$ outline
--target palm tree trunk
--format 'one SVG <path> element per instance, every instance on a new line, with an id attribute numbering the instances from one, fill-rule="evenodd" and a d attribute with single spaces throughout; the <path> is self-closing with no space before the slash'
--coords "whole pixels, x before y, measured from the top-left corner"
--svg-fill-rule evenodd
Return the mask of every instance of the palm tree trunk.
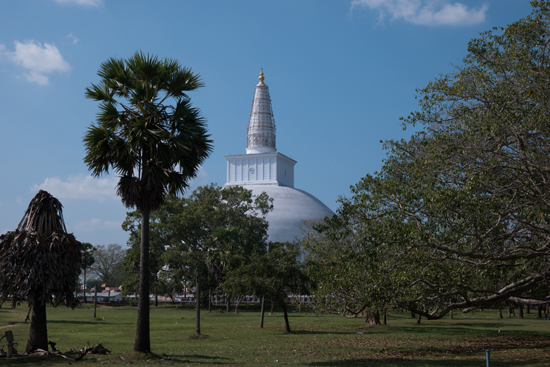
<path id="1" fill-rule="evenodd" d="M 197 270 L 196 277 L 196 297 L 195 295 L 196 303 L 196 332 L 195 330 L 196 335 L 200 335 L 201 334 L 200 329 L 200 280 L 199 273 Z"/>
<path id="2" fill-rule="evenodd" d="M 141 212 L 142 216 L 141 229 L 140 278 L 138 294 L 139 296 L 136 334 L 134 346 L 134 351 L 142 352 L 146 353 L 150 352 L 150 328 L 149 315 L 150 311 L 149 294 L 149 216 L 150 212 L 148 208 L 144 209 L 142 207 Z"/>
<path id="3" fill-rule="evenodd" d="M 46 315 L 46 305 L 35 299 L 35 302 L 33 306 L 32 316 L 26 349 L 26 353 L 34 351 L 38 349 L 48 350 L 47 322 Z"/>

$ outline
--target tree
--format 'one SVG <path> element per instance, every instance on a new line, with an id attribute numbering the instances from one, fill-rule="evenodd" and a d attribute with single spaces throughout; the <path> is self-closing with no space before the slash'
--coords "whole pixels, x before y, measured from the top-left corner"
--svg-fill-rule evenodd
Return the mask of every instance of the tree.
<path id="1" fill-rule="evenodd" d="M 306 272 L 314 284 L 311 289 L 315 295 L 313 305 L 317 312 L 336 314 L 352 317 L 356 317 L 362 313 L 366 313 L 366 324 L 380 324 L 379 311 L 388 307 L 387 298 L 381 284 L 385 281 L 384 274 L 378 270 L 383 265 L 384 258 L 377 257 L 373 258 L 373 252 L 365 253 L 365 247 L 355 241 L 354 237 L 357 233 L 346 220 L 341 207 L 336 215 L 322 222 L 310 223 L 310 228 L 301 242 L 306 256 Z"/>
<path id="2" fill-rule="evenodd" d="M 149 212 L 156 209 L 164 202 L 166 195 L 182 194 L 212 149 L 212 143 L 198 109 L 192 107 L 190 99 L 185 92 L 202 87 L 200 76 L 171 59 L 160 60 L 156 57 L 137 52 L 127 60 L 112 58 L 101 64 L 98 74 L 101 78 L 100 82 L 86 89 L 86 97 L 101 102 L 97 120 L 87 131 L 84 138 L 86 153 L 85 161 L 94 176 L 107 175 L 111 167 L 120 177 L 117 187 L 117 193 L 126 207 L 139 209 L 142 215 L 140 273 L 138 315 L 134 350 L 148 353 L 150 349 L 149 314 Z"/>
<path id="3" fill-rule="evenodd" d="M 149 265 L 152 292 L 155 296 L 155 305 L 158 306 L 158 295 L 163 293 L 172 295 L 177 291 L 176 286 L 171 280 L 162 274 L 164 271 L 163 255 L 170 242 L 169 235 L 167 228 L 164 224 L 171 213 L 167 210 L 170 206 L 165 203 L 156 210 L 152 211 L 150 215 L 150 245 L 149 249 L 150 267 Z M 133 293 L 138 290 L 140 267 L 140 240 L 141 236 L 140 227 L 141 216 L 139 211 L 135 211 L 126 213 L 126 218 L 122 225 L 123 229 L 130 234 L 127 243 L 130 247 L 126 252 L 123 262 L 125 271 L 129 276 L 124 280 L 123 290 L 127 293 Z M 173 200 L 168 197 L 168 201 Z"/>
<path id="4" fill-rule="evenodd" d="M 0 297 L 3 301 L 10 297 L 14 308 L 17 303 L 26 300 L 32 307 L 32 319 L 26 348 L 26 352 L 31 352 L 37 349 L 48 350 L 48 344 L 46 310 L 46 303 L 49 302 L 56 306 L 63 303 L 68 306 L 74 307 L 74 291 L 80 264 L 82 246 L 72 235 L 67 233 L 62 214 L 62 205 L 58 200 L 45 191 L 39 191 L 31 201 L 20 223 L 15 231 L 10 231 L 0 236 L 0 268 L 3 278 Z"/>
<path id="5" fill-rule="evenodd" d="M 260 243 L 255 243 L 249 239 L 248 231 L 233 226 L 224 228 L 222 227 L 215 228 L 207 242 L 207 247 L 209 250 L 206 255 L 206 263 L 217 282 L 223 282 L 227 273 L 232 270 L 250 262 L 252 254 L 256 252 L 265 252 L 265 242 L 263 239 Z M 227 312 L 229 312 L 229 298 L 234 299 L 235 313 L 238 313 L 238 307 L 243 297 L 247 293 L 237 292 L 229 292 L 225 289 L 227 297 Z"/>
<path id="6" fill-rule="evenodd" d="M 189 280 L 195 287 L 197 303 L 197 317 L 196 334 L 200 334 L 200 292 L 201 284 L 208 279 L 209 271 L 213 272 L 218 282 L 223 280 L 228 264 L 222 260 L 238 254 L 249 254 L 254 249 L 265 248 L 267 237 L 267 222 L 264 217 L 272 207 L 272 202 L 265 193 L 253 198 L 252 192 L 240 186 L 236 186 L 224 188 L 212 184 L 197 188 L 189 197 L 181 199 L 173 199 L 166 204 L 171 207 L 166 209 L 172 214 L 166 220 L 167 230 L 171 239 L 170 246 L 164 255 L 164 261 L 171 278 Z M 231 228 L 235 231 L 240 231 L 240 238 L 246 238 L 246 241 L 240 241 L 222 249 L 228 242 L 214 240 L 214 235 Z M 220 258 L 220 252 L 225 252 L 224 256 Z"/>
<path id="7" fill-rule="evenodd" d="M 302 292 L 309 293 L 309 279 L 304 270 L 304 264 L 299 261 L 301 254 L 299 243 L 271 243 L 268 251 L 263 253 L 258 251 L 253 252 L 250 261 L 228 272 L 226 279 L 222 285 L 231 292 L 242 294 L 250 292 L 259 297 L 265 297 L 280 305 L 283 310 L 286 331 L 291 332 L 288 316 L 287 300 L 289 295 Z"/>
<path id="8" fill-rule="evenodd" d="M 91 243 L 86 242 L 82 243 L 82 249 L 83 247 L 81 258 L 81 269 L 82 269 L 84 273 L 83 278 L 83 284 L 86 284 L 86 279 L 87 269 L 88 269 L 94 264 L 95 260 L 94 256 L 93 256 L 95 249 Z"/>
<path id="9" fill-rule="evenodd" d="M 110 244 L 106 246 L 102 245 L 96 246 L 94 254 L 95 256 L 95 262 L 91 268 L 95 276 L 108 286 L 119 286 L 126 276 L 125 275 L 123 265 L 123 260 L 125 255 L 125 251 L 119 244 Z"/>
<path id="10" fill-rule="evenodd" d="M 93 256 L 94 248 L 92 244 L 85 242 L 86 243 L 82 243 L 83 251 L 82 249 L 81 262 L 81 268 L 83 272 L 83 277 L 84 293 L 86 292 L 86 288 L 87 270 L 90 266 L 94 264 L 95 260 Z M 86 297 L 84 297 L 84 303 L 86 303 Z M 77 293 L 78 291 L 78 286 L 77 288 Z"/>
<path id="11" fill-rule="evenodd" d="M 550 192 L 547 188 L 550 177 L 550 129 L 548 124 L 550 96 L 550 62 L 548 51 L 550 43 L 550 1 L 532 1 L 533 11 L 531 15 L 504 28 L 494 28 L 469 43 L 467 56 L 454 73 L 440 77 L 419 92 L 420 110 L 404 119 L 406 126 L 424 126 L 407 141 L 388 141 L 389 154 L 379 174 L 368 175 L 352 189 L 352 198 L 342 200 L 337 216 L 349 235 L 345 246 L 358 249 L 370 269 L 364 283 L 382 290 L 384 302 L 390 301 L 397 307 L 405 308 L 429 319 L 440 318 L 454 309 L 471 310 L 510 301 L 535 304 L 550 301 L 548 289 L 550 246 L 548 235 L 550 228 Z M 335 221 L 316 227 L 323 233 L 336 233 Z"/>

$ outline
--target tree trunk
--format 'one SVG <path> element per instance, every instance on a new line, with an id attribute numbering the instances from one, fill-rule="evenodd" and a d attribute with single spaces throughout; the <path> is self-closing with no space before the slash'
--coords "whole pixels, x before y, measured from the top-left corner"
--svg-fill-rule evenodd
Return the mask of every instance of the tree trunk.
<path id="1" fill-rule="evenodd" d="M 274 304 L 272 300 L 271 303 L 271 310 L 270 314 L 272 314 L 274 309 Z"/>
<path id="2" fill-rule="evenodd" d="M 97 301 L 97 287 L 98 286 L 94 287 L 94 302 L 93 300 L 94 304 L 94 320 L 96 317 Z"/>
<path id="3" fill-rule="evenodd" d="M 502 308 L 503 307 L 499 307 L 499 313 L 500 319 L 503 319 Z"/>
<path id="4" fill-rule="evenodd" d="M 212 297 L 211 286 L 209 288 L 208 305 L 208 310 L 210 314 L 211 311 Z"/>
<path id="5" fill-rule="evenodd" d="M 84 303 L 86 303 L 86 298 L 87 300 L 86 293 L 87 288 L 86 285 L 86 267 L 84 267 L 84 276 L 83 280 L 84 290 Z"/>
<path id="6" fill-rule="evenodd" d="M 142 216 L 141 221 L 140 275 L 138 295 L 139 297 L 138 301 L 137 324 L 134 347 L 133 351 L 148 353 L 150 352 L 150 314 L 149 291 L 149 216 L 150 212 L 148 208 L 144 209 L 142 207 L 141 212 Z"/>
<path id="7" fill-rule="evenodd" d="M 30 321 L 30 314 L 32 311 L 32 306 L 29 306 L 28 312 L 24 322 L 27 323 L 25 322 Z M 1 303 L 0 305 L 1 307 Z"/>
<path id="8" fill-rule="evenodd" d="M 226 297 L 226 313 L 229 313 L 230 311 L 230 298 L 228 294 Z"/>
<path id="9" fill-rule="evenodd" d="M 196 297 L 195 295 L 196 301 L 196 329 L 195 334 L 197 335 L 201 335 L 200 326 L 200 281 L 199 272 L 197 272 L 196 275 Z"/>
<path id="10" fill-rule="evenodd" d="M 265 304 L 265 297 L 262 297 L 261 304 L 261 315 L 260 328 L 263 328 L 264 322 Z"/>
<path id="11" fill-rule="evenodd" d="M 28 353 L 38 349 L 48 350 L 47 321 L 46 316 L 46 305 L 35 299 L 35 302 L 33 306 L 32 316 L 26 349 L 27 354 Z"/>
<path id="12" fill-rule="evenodd" d="M 379 311 L 367 310 L 366 309 L 366 313 L 365 324 L 372 325 L 380 325 L 380 316 Z"/>
<path id="13" fill-rule="evenodd" d="M 529 314 L 530 314 L 530 306 L 528 303 L 526 306 L 526 313 Z"/>
<path id="14" fill-rule="evenodd" d="M 411 311 L 411 318 L 416 318 L 416 317 L 415 313 Z"/>
<path id="15" fill-rule="evenodd" d="M 291 331 L 289 324 L 287 308 L 286 302 L 283 301 L 285 300 L 282 300 L 281 305 L 283 309 L 285 324 L 286 331 L 290 333 Z"/>
<path id="16" fill-rule="evenodd" d="M 449 315 L 450 313 L 450 319 L 453 319 L 453 310 L 450 310 Z"/>
<path id="17" fill-rule="evenodd" d="M 421 316 L 419 313 L 417 320 L 417 322 L 415 323 L 420 324 L 421 322 Z"/>
<path id="18" fill-rule="evenodd" d="M 387 325 L 387 311 L 385 308 L 383 311 L 383 324 L 386 325 Z"/>
<path id="19" fill-rule="evenodd" d="M 523 308 L 524 307 L 520 304 L 518 308 L 518 317 L 519 319 L 523 319 L 524 317 Z"/>
<path id="20" fill-rule="evenodd" d="M 155 294 L 155 307 L 158 307 L 158 294 Z"/>
<path id="21" fill-rule="evenodd" d="M 538 305 L 537 310 L 537 318 L 542 319 L 542 305 Z"/>
<path id="22" fill-rule="evenodd" d="M 240 297 L 236 297 L 235 300 L 235 314 L 238 314 L 239 313 L 238 308 L 243 298 L 242 296 Z"/>

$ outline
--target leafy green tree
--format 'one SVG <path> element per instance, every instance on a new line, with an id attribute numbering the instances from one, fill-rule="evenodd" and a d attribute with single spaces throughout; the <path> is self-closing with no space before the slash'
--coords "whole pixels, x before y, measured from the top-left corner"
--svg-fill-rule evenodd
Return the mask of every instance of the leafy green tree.
<path id="1" fill-rule="evenodd" d="M 155 305 L 158 305 L 158 294 L 167 294 L 172 295 L 181 289 L 174 281 L 165 275 L 163 259 L 163 255 L 170 243 L 168 228 L 165 224 L 167 219 L 172 213 L 169 212 L 170 205 L 166 202 L 156 210 L 152 211 L 150 215 L 150 246 L 149 250 L 150 266 L 149 265 L 152 292 L 155 296 Z M 130 275 L 124 280 L 123 291 L 127 294 L 137 292 L 139 283 L 140 263 L 140 240 L 141 236 L 140 229 L 141 215 L 139 211 L 135 211 L 126 213 L 126 218 L 122 225 L 123 229 L 130 234 L 127 243 L 130 246 L 126 253 L 123 261 L 125 272 Z M 166 198 L 169 203 L 173 198 Z"/>
<path id="2" fill-rule="evenodd" d="M 226 260 L 238 256 L 251 253 L 255 249 L 265 248 L 267 237 L 267 223 L 264 217 L 272 207 L 271 201 L 264 193 L 254 198 L 251 191 L 239 186 L 224 188 L 212 184 L 197 188 L 188 198 L 173 199 L 165 205 L 173 206 L 167 210 L 173 214 L 167 218 L 166 223 L 171 239 L 171 244 L 164 255 L 164 263 L 172 274 L 169 278 L 189 280 L 195 288 L 197 303 L 197 317 L 196 334 L 200 334 L 200 306 L 199 301 L 201 284 L 207 280 L 209 272 L 213 272 L 218 282 L 222 281 L 229 264 Z M 235 242 L 220 241 L 215 236 L 226 230 L 239 232 L 239 238 L 247 240 Z"/>
<path id="3" fill-rule="evenodd" d="M 32 319 L 26 348 L 26 352 L 31 352 L 37 349 L 48 350 L 48 344 L 46 310 L 46 303 L 49 302 L 56 306 L 62 303 L 70 307 L 74 307 L 74 298 L 73 294 L 80 265 L 82 245 L 72 235 L 67 233 L 62 214 L 62 206 L 60 202 L 48 193 L 40 190 L 31 201 L 17 229 L 0 235 L 0 270 L 3 276 L 0 297 L 3 301 L 10 297 L 14 308 L 17 303 L 26 300 L 32 307 Z"/>
<path id="4" fill-rule="evenodd" d="M 419 92 L 420 109 L 404 119 L 405 126 L 423 126 L 422 130 L 406 141 L 387 141 L 388 157 L 379 173 L 367 176 L 352 188 L 352 198 L 342 200 L 337 215 L 339 222 L 328 222 L 316 228 L 329 238 L 343 229 L 348 235 L 343 244 L 349 252 L 361 255 L 365 272 L 362 293 L 374 305 L 387 302 L 430 319 L 440 318 L 455 308 L 467 311 L 508 301 L 536 304 L 549 301 L 550 250 L 547 234 L 550 228 L 550 192 L 547 188 L 550 181 L 550 128 L 547 122 L 550 99 L 550 59 L 547 54 L 550 41 L 550 1 L 533 1 L 533 14 L 504 28 L 494 28 L 469 43 L 467 56 L 455 72 L 438 78 Z M 330 263 L 327 251 L 323 261 Z"/>
<path id="5" fill-rule="evenodd" d="M 251 257 L 254 252 L 260 252 L 265 251 L 265 240 L 258 243 L 249 237 L 248 229 L 241 229 L 233 226 L 228 228 L 221 227 L 215 228 L 212 232 L 210 239 L 207 240 L 207 246 L 209 250 L 206 257 L 206 263 L 209 269 L 209 273 L 213 275 L 218 285 L 224 281 L 227 272 L 251 261 Z M 238 307 L 245 293 L 235 293 L 231 294 L 225 290 L 226 295 L 231 297 L 234 301 L 235 313 L 238 313 Z M 227 302 L 227 312 L 229 312 L 229 302 Z"/>
<path id="6" fill-rule="evenodd" d="M 93 255 L 94 249 L 93 244 L 86 242 L 82 243 L 83 248 L 81 258 L 81 269 L 83 272 L 83 282 L 82 282 L 85 288 L 87 276 L 87 271 L 90 267 L 90 266 L 94 264 L 95 260 Z M 77 286 L 77 294 L 81 288 Z M 84 297 L 84 303 L 86 303 L 86 297 Z M 82 290 L 85 294 L 86 289 Z"/>
<path id="7" fill-rule="evenodd" d="M 88 129 L 84 138 L 86 152 L 85 161 L 94 176 L 106 175 L 112 168 L 120 177 L 117 187 L 117 193 L 126 207 L 140 210 L 142 217 L 138 314 L 134 351 L 150 352 L 149 311 L 149 219 L 151 210 L 157 209 L 165 200 L 166 195 L 182 194 L 212 149 L 211 141 L 198 109 L 192 107 L 186 92 L 202 86 L 200 76 L 171 59 L 163 59 L 138 52 L 126 60 L 111 58 L 102 63 L 98 72 L 101 81 L 86 89 L 86 97 L 101 103 L 96 122 Z"/>
<path id="8" fill-rule="evenodd" d="M 385 283 L 385 279 L 380 269 L 386 259 L 371 251 L 367 253 L 368 249 L 357 242 L 356 236 L 359 235 L 348 222 L 344 222 L 345 216 L 341 207 L 337 215 L 326 219 L 325 223 L 310 223 L 316 230 L 310 229 L 302 241 L 302 245 L 306 256 L 306 272 L 314 284 L 311 290 L 315 293 L 313 305 L 317 312 L 357 317 L 361 313 L 366 313 L 366 324 L 380 324 L 379 312 L 389 306 L 387 296 L 382 288 Z"/>
<path id="9" fill-rule="evenodd" d="M 228 272 L 223 285 L 230 293 L 245 294 L 249 292 L 259 297 L 265 297 L 282 306 L 286 331 L 291 332 L 288 316 L 288 298 L 290 294 L 309 293 L 310 281 L 306 273 L 304 264 L 300 261 L 301 253 L 300 245 L 296 243 L 271 243 L 267 252 L 253 252 L 250 261 Z"/>

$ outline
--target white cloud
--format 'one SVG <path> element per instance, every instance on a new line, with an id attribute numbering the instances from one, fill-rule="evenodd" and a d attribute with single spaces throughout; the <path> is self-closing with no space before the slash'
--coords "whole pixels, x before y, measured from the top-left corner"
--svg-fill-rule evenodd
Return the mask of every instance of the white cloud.
<path id="1" fill-rule="evenodd" d="M 102 4 L 102 0 L 53 0 L 56 2 L 62 4 L 72 4 L 84 6 L 99 6 Z"/>
<path id="2" fill-rule="evenodd" d="M 46 178 L 42 184 L 36 184 L 32 186 L 31 191 L 36 192 L 39 190 L 44 190 L 48 192 L 52 195 L 61 200 L 67 199 L 70 200 L 92 200 L 101 202 L 107 200 L 120 200 L 116 195 L 116 185 L 118 182 L 118 177 L 94 178 L 88 175 L 81 175 L 71 176 L 65 181 L 63 181 L 57 177 L 50 178 Z"/>
<path id="3" fill-rule="evenodd" d="M 393 19 L 402 19 L 408 22 L 419 25 L 447 25 L 454 26 L 479 24 L 485 20 L 485 14 L 488 9 L 487 3 L 478 8 L 471 8 L 459 2 L 451 3 L 447 0 L 352 0 L 352 7 L 363 6 L 380 12 L 380 19 L 384 19 L 388 14 Z"/>
<path id="4" fill-rule="evenodd" d="M 15 40 L 15 51 L 11 52 L 6 51 L 5 46 L 0 46 L 0 56 L 4 56 L 22 67 L 27 71 L 24 74 L 28 81 L 37 83 L 41 85 L 47 85 L 49 81 L 47 74 L 55 72 L 67 72 L 71 69 L 69 64 L 65 60 L 55 45 L 46 43 L 42 44 L 31 40 L 23 43 Z"/>
<path id="5" fill-rule="evenodd" d="M 94 178 L 89 175 L 78 174 L 80 175 L 70 176 L 64 181 L 57 177 L 46 178 L 42 184 L 34 184 L 29 191 L 33 194 L 40 190 L 45 190 L 55 197 L 60 200 L 90 200 L 102 202 L 108 200 L 112 200 L 119 201 L 120 199 L 116 194 L 116 188 L 119 178 L 114 176 L 108 176 L 104 178 Z M 186 192 L 190 192 L 198 187 L 209 183 L 207 171 L 200 167 L 195 178 L 189 182 L 189 188 Z"/>
<path id="6" fill-rule="evenodd" d="M 70 39 L 73 44 L 77 44 L 79 41 L 79 39 L 71 33 L 67 36 Z"/>
<path id="7" fill-rule="evenodd" d="M 101 230 L 110 230 L 115 229 L 120 230 L 121 228 L 122 222 L 116 221 L 103 221 L 99 219 L 95 218 L 88 220 L 84 221 L 80 221 L 76 223 L 71 227 L 74 232 L 93 232 Z"/>

